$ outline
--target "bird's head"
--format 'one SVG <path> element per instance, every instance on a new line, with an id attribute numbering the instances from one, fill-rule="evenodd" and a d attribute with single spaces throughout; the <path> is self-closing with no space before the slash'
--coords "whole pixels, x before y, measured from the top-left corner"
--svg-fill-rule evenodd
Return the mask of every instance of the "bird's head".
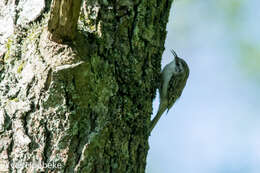
<path id="1" fill-rule="evenodd" d="M 171 53 L 172 53 L 174 57 L 175 67 L 176 73 L 183 73 L 187 75 L 188 77 L 189 73 L 189 68 L 187 64 L 182 58 L 178 57 L 178 56 L 174 50 L 172 49 L 171 48 Z"/>

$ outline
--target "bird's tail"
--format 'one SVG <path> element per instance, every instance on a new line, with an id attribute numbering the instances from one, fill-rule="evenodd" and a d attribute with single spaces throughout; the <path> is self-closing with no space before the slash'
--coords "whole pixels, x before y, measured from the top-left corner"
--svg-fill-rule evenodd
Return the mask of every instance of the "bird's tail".
<path id="1" fill-rule="evenodd" d="M 166 104 L 162 103 L 161 103 L 158 110 L 156 115 L 153 119 L 151 123 L 150 129 L 150 133 L 151 132 L 159 120 L 166 109 L 167 108 Z"/>

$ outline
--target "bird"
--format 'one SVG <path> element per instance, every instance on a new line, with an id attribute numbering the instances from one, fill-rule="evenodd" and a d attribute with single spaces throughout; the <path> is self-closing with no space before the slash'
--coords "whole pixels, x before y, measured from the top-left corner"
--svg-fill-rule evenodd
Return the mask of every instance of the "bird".
<path id="1" fill-rule="evenodd" d="M 181 95 L 186 84 L 190 72 L 188 64 L 181 58 L 179 57 L 173 49 L 171 49 L 171 53 L 173 54 L 174 58 L 171 62 L 164 67 L 160 75 L 160 83 L 159 87 L 160 101 L 159 108 L 156 115 L 151 122 L 150 127 L 150 132 L 151 132 L 167 108 L 167 114 L 176 101 Z"/>

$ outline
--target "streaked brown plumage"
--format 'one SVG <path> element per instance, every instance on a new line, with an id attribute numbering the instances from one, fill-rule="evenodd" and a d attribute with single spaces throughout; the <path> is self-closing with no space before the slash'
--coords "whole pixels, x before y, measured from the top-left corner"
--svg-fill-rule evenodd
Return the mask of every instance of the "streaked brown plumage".
<path id="1" fill-rule="evenodd" d="M 164 112 L 167 108 L 169 112 L 169 110 L 181 95 L 184 88 L 189 75 L 189 68 L 186 62 L 182 59 L 178 57 L 174 50 L 170 50 L 174 56 L 174 60 L 165 66 L 161 74 L 161 80 L 159 89 L 160 97 L 160 103 L 159 108 L 155 117 L 151 122 L 150 131 L 151 132 L 154 127 L 157 123 Z"/>

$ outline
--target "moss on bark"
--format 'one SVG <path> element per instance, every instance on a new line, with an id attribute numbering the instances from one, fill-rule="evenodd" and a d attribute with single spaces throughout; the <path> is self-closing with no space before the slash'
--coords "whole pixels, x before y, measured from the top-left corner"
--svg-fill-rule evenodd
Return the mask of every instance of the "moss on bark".
<path id="1" fill-rule="evenodd" d="M 7 153 L 7 159 L 1 160 L 9 164 L 17 162 L 52 163 L 63 165 L 58 169 L 32 168 L 24 169 L 24 171 L 77 172 L 93 173 L 98 172 L 118 172 L 141 173 L 145 171 L 147 153 L 149 148 L 148 143 L 150 119 L 152 112 L 152 102 L 155 96 L 159 80 L 161 57 L 163 51 L 167 24 L 171 0 L 109 1 L 92 0 L 84 1 L 80 16 L 79 29 L 73 37 L 73 41 L 61 44 L 49 40 L 48 35 L 46 18 L 42 18 L 38 24 L 34 24 L 28 29 L 17 32 L 18 39 L 13 39 L 12 45 L 20 43 L 18 54 L 14 55 L 7 52 L 8 59 L 4 63 L 5 68 L 1 68 L 1 107 L 0 118 L 5 119 L 0 124 L 3 129 L 0 133 L 0 137 L 6 143 L 6 147 L 1 148 L 0 154 Z M 9 168 L 10 172 L 18 172 L 18 169 Z M 17 144 L 22 135 L 24 140 Z M 8 85 L 14 89 L 4 88 Z"/>

